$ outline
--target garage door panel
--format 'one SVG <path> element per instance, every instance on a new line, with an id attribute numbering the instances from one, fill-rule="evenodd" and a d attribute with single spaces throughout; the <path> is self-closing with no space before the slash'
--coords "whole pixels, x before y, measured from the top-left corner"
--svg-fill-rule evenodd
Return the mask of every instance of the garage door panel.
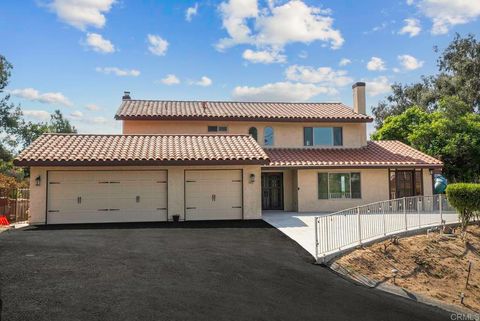
<path id="1" fill-rule="evenodd" d="M 166 171 L 51 171 L 49 175 L 49 183 L 54 182 L 60 184 L 49 184 L 48 197 L 48 223 L 52 224 L 59 223 L 121 222 L 150 221 L 165 221 L 167 217 L 167 183 L 166 185 L 167 175 Z"/>
<path id="2" fill-rule="evenodd" d="M 230 219 L 241 219 L 243 215 L 242 202 L 242 170 L 208 170 L 206 171 L 186 171 L 185 176 L 185 185 L 186 215 L 186 220 L 207 220 Z"/>

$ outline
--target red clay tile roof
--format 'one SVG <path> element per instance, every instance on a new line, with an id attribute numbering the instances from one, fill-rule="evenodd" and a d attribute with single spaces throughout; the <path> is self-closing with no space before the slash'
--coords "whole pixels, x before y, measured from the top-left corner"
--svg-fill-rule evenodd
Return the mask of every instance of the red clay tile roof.
<path id="1" fill-rule="evenodd" d="M 27 148 L 13 161 L 16 166 L 67 165 L 152 165 L 217 164 L 265 164 L 269 161 L 267 155 L 254 139 L 247 135 L 95 135 L 73 134 L 43 134 Z"/>
<path id="2" fill-rule="evenodd" d="M 132 100 L 128 99 L 123 101 L 115 116 L 116 119 L 124 120 L 129 119 L 161 119 L 165 120 L 169 119 L 174 120 L 180 119 L 189 120 L 210 120 L 214 119 L 223 120 L 275 121 L 311 121 L 326 122 L 330 121 L 353 122 L 370 122 L 374 119 L 368 116 L 356 113 L 349 107 L 340 103 L 289 103 L 267 102 L 230 102 L 210 101 L 206 102 L 198 101 L 168 101 L 146 100 Z"/>
<path id="3" fill-rule="evenodd" d="M 268 167 L 344 167 L 348 168 L 371 167 L 423 167 L 436 168 L 444 166 L 442 162 L 415 149 L 398 141 L 369 141 L 366 147 L 354 149 L 353 148 L 345 149 L 313 149 L 279 148 L 265 149 L 271 161 Z"/>

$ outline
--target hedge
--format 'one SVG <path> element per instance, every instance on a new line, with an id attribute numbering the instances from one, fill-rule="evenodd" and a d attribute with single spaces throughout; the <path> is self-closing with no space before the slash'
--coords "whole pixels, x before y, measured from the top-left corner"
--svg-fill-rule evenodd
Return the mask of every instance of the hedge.
<path id="1" fill-rule="evenodd" d="M 476 216 L 478 217 L 480 214 L 480 184 L 466 183 L 458 183 L 454 184 L 449 184 L 446 189 L 447 198 L 449 202 L 459 213 L 463 229 L 465 229 L 472 219 Z"/>

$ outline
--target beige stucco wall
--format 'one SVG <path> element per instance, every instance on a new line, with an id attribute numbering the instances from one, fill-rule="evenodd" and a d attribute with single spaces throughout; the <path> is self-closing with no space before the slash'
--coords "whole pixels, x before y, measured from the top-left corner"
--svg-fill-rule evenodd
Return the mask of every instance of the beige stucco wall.
<path id="1" fill-rule="evenodd" d="M 243 199 L 244 219 L 261 219 L 261 170 L 259 165 L 232 166 L 171 166 L 167 167 L 147 166 L 117 166 L 113 167 L 109 166 L 95 167 L 31 167 L 30 171 L 31 175 L 30 180 L 30 224 L 45 224 L 47 180 L 47 171 L 58 170 L 148 170 L 168 170 L 168 214 L 170 219 L 174 214 L 184 215 L 184 171 L 198 169 L 243 169 Z M 35 186 L 35 178 L 41 176 L 41 186 Z M 249 179 L 251 174 L 255 175 L 255 182 L 250 183 Z"/>
<path id="2" fill-rule="evenodd" d="M 274 147 L 303 147 L 303 127 L 343 127 L 343 146 L 338 148 L 350 148 L 366 146 L 366 124 L 362 123 L 318 123 L 274 122 L 256 122 L 234 121 L 225 122 L 219 121 L 173 121 L 125 120 L 123 123 L 123 134 L 208 134 L 207 126 L 228 126 L 228 134 L 248 134 L 249 127 L 256 127 L 258 131 L 258 142 L 263 146 L 263 134 L 265 126 L 274 128 Z"/>
<path id="3" fill-rule="evenodd" d="M 324 170 L 307 169 L 303 170 L 298 170 L 298 212 L 330 212 L 342 210 L 360 205 L 389 199 L 389 186 L 388 169 L 363 169 L 359 170 L 355 169 L 340 169 Z M 361 187 L 362 199 L 318 199 L 318 172 L 340 173 L 345 172 L 361 172 Z M 432 195 L 432 191 L 431 176 L 427 168 L 423 172 L 424 195 Z"/>

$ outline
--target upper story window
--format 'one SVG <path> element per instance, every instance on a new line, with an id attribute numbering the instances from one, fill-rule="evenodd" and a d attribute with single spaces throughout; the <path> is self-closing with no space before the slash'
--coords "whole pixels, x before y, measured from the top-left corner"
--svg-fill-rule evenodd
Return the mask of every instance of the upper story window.
<path id="1" fill-rule="evenodd" d="M 342 127 L 304 127 L 304 146 L 343 146 L 343 132 Z"/>
<path id="2" fill-rule="evenodd" d="M 229 129 L 225 126 L 208 126 L 208 132 L 227 132 L 228 130 Z"/>
<path id="3" fill-rule="evenodd" d="M 258 143 L 258 131 L 256 127 L 251 127 L 248 132 L 250 136 L 251 135 Z"/>
<path id="4" fill-rule="evenodd" d="M 273 146 L 274 142 L 274 132 L 272 127 L 265 127 L 264 132 L 264 145 L 267 146 Z"/>

